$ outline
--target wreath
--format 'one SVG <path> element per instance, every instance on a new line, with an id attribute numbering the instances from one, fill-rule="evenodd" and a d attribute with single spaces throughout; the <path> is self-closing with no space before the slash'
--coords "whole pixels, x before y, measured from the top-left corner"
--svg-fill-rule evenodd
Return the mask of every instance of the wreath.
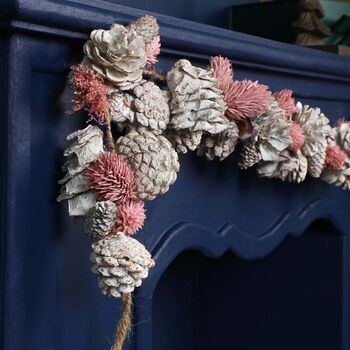
<path id="1" fill-rule="evenodd" d="M 63 152 L 67 159 L 63 166 L 66 175 L 59 182 L 62 189 L 57 201 L 67 200 L 69 215 L 85 217 L 85 231 L 93 239 L 91 259 L 93 263 L 92 271 L 97 274 L 99 287 L 104 295 L 122 299 L 122 315 L 118 326 L 113 350 L 121 349 L 130 326 L 131 294 L 141 283 L 155 263 L 146 248 L 132 236 L 144 226 L 145 217 L 144 200 L 151 200 L 167 191 L 175 181 L 180 167 L 177 154 L 194 151 L 210 160 L 225 160 L 240 143 L 238 166 L 243 170 L 255 166 L 259 176 L 300 183 L 309 175 L 350 190 L 350 122 L 340 119 L 333 128 L 320 109 L 296 103 L 290 90 L 286 89 L 272 93 L 267 86 L 251 80 L 235 80 L 230 59 L 220 56 L 212 57 L 207 68 L 195 67 L 186 59 L 178 60 L 164 77 L 153 70 L 160 52 L 159 25 L 154 17 L 146 15 L 125 26 L 114 23 L 109 30 L 98 29 L 91 32 L 90 38 L 84 45 L 84 57 L 81 63 L 71 67 L 68 84 L 72 92 L 72 106 L 68 114 L 82 109 L 87 112 L 88 126 L 67 136 L 70 146 Z"/>

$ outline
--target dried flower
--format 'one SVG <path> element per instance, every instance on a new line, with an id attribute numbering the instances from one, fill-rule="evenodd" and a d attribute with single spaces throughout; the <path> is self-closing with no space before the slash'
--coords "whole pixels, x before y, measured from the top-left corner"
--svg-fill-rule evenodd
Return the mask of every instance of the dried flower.
<path id="1" fill-rule="evenodd" d="M 108 90 L 104 83 L 103 77 L 95 72 L 87 66 L 82 64 L 71 66 L 72 74 L 71 80 L 74 96 L 72 101 L 73 105 L 71 113 L 75 112 L 81 109 L 85 109 L 91 118 L 95 118 L 99 123 L 105 123 L 105 115 L 109 108 L 109 103 L 107 97 Z"/>
<path id="2" fill-rule="evenodd" d="M 232 65 L 229 59 L 225 57 L 217 56 L 215 56 L 210 58 L 210 68 L 212 71 L 213 77 L 217 78 L 218 80 L 217 84 L 216 85 L 219 89 L 223 89 L 224 86 L 232 81 L 233 77 L 233 72 Z"/>
<path id="3" fill-rule="evenodd" d="M 136 187 L 135 178 L 133 172 L 129 166 L 119 154 L 110 151 L 108 152 L 104 152 L 100 154 L 98 159 L 87 168 L 85 172 L 85 176 L 88 182 L 90 188 L 94 190 L 98 199 L 104 201 L 109 200 L 118 203 L 122 202 L 128 199 L 136 197 Z"/>
<path id="4" fill-rule="evenodd" d="M 148 66 L 152 66 L 157 63 L 157 56 L 159 55 L 160 51 L 161 44 L 160 41 L 160 36 L 158 35 L 153 38 L 150 43 L 146 45 L 145 49 L 147 58 L 147 64 Z"/>
<path id="5" fill-rule="evenodd" d="M 223 87 L 224 99 L 227 105 L 226 116 L 237 120 L 241 120 L 247 118 L 254 118 L 260 115 L 264 112 L 269 99 L 271 95 L 271 93 L 266 85 L 259 84 L 257 81 L 255 82 L 248 80 L 241 81 L 232 81 Z"/>
<path id="6" fill-rule="evenodd" d="M 146 219 L 145 213 L 144 202 L 141 200 L 130 199 L 118 205 L 119 212 L 116 223 L 116 230 L 121 231 L 126 234 L 131 235 L 135 233 L 144 226 L 145 217 Z"/>
<path id="7" fill-rule="evenodd" d="M 273 96 L 277 102 L 280 108 L 284 110 L 286 118 L 290 118 L 296 111 L 297 113 L 297 108 L 295 103 L 295 99 L 292 97 L 293 91 L 288 89 L 284 89 L 274 93 Z"/>
<path id="8" fill-rule="evenodd" d="M 345 152 L 338 146 L 337 145 L 333 146 L 328 145 L 326 151 L 326 155 L 325 164 L 326 168 L 332 169 L 335 170 L 341 170 L 344 165 L 346 158 L 347 158 Z"/>
<path id="9" fill-rule="evenodd" d="M 302 127 L 297 123 L 296 122 L 292 122 L 291 128 L 289 134 L 292 140 L 292 142 L 289 147 L 289 149 L 295 151 L 301 149 L 305 141 L 305 137 L 304 136 Z"/>

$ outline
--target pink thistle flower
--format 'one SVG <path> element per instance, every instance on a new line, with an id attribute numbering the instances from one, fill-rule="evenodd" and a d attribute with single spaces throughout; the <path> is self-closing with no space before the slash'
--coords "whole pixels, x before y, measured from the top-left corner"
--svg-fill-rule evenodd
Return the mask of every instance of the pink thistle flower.
<path id="1" fill-rule="evenodd" d="M 232 81 L 224 86 L 223 91 L 224 97 L 227 107 L 226 113 L 227 117 L 237 120 L 242 120 L 246 118 L 254 118 L 262 114 L 265 110 L 269 98 L 272 95 L 267 86 L 248 80 L 244 80 L 242 81 Z"/>
<path id="2" fill-rule="evenodd" d="M 71 67 L 72 73 L 71 81 L 74 95 L 72 102 L 73 104 L 71 113 L 75 112 L 81 109 L 85 109 L 91 118 L 95 118 L 99 123 L 105 123 L 105 115 L 109 108 L 109 103 L 107 97 L 108 91 L 106 86 L 105 86 L 103 77 L 95 72 L 87 66 L 82 64 L 79 64 Z"/>
<path id="3" fill-rule="evenodd" d="M 350 121 L 346 120 L 344 119 L 346 118 L 342 118 L 338 120 L 337 120 L 336 124 L 338 127 L 344 124 L 348 124 L 346 125 L 350 126 Z"/>
<path id="4" fill-rule="evenodd" d="M 210 69 L 211 69 L 213 73 L 213 77 L 217 78 L 218 80 L 217 84 L 216 84 L 219 89 L 223 89 L 224 86 L 232 81 L 233 77 L 233 72 L 232 65 L 229 59 L 225 57 L 217 56 L 215 56 L 210 58 Z"/>
<path id="5" fill-rule="evenodd" d="M 148 66 L 152 66 L 156 64 L 158 62 L 157 57 L 159 55 L 160 51 L 161 44 L 160 41 L 160 36 L 158 35 L 153 38 L 149 44 L 147 44 L 145 49 L 147 58 L 147 64 Z"/>
<path id="6" fill-rule="evenodd" d="M 111 151 L 103 152 L 99 155 L 98 159 L 85 170 L 85 174 L 89 187 L 96 192 L 96 196 L 98 200 L 109 200 L 118 203 L 120 203 L 128 199 L 136 197 L 136 184 L 134 174 L 130 167 L 122 157 L 116 153 Z"/>
<path id="7" fill-rule="evenodd" d="M 328 145 L 326 151 L 326 155 L 325 164 L 326 168 L 329 168 L 337 171 L 341 170 L 344 165 L 346 159 L 346 155 L 344 151 L 338 146 L 332 146 Z"/>
<path id="8" fill-rule="evenodd" d="M 143 227 L 146 216 L 145 213 L 144 202 L 141 200 L 129 199 L 122 203 L 118 207 L 119 211 L 118 216 L 116 222 L 116 230 L 121 231 L 126 234 L 131 235 L 135 233 Z"/>
<path id="9" fill-rule="evenodd" d="M 295 99 L 292 97 L 293 91 L 288 89 L 284 89 L 277 92 L 275 92 L 272 96 L 274 97 L 278 104 L 280 108 L 284 110 L 286 118 L 289 119 L 293 114 L 297 112 L 297 108 L 295 103 Z"/>
<path id="10" fill-rule="evenodd" d="M 289 149 L 293 151 L 300 150 L 303 145 L 305 141 L 305 139 L 302 128 L 298 123 L 294 122 L 293 121 L 289 134 L 290 138 L 291 136 L 292 142 L 289 146 Z"/>

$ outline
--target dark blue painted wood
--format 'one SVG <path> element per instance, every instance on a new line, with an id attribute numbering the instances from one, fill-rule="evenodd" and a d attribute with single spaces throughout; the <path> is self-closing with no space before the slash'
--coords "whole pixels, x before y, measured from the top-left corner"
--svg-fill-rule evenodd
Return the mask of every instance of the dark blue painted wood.
<path id="1" fill-rule="evenodd" d="M 281 349 L 283 331 L 291 336 L 296 318 L 283 317 L 281 304 L 287 300 L 291 303 L 284 311 L 298 310 L 312 300 L 307 291 L 314 294 L 328 284 L 331 292 L 327 304 L 319 294 L 302 316 L 316 327 L 298 337 L 300 349 L 307 347 L 319 328 L 323 332 L 329 328 L 329 333 L 312 340 L 316 349 L 329 349 L 329 342 L 333 342 L 333 349 L 349 350 L 350 308 L 350 249 L 348 235 L 350 224 L 348 213 L 349 194 L 314 179 L 295 185 L 257 178 L 254 171 L 239 172 L 233 156 L 223 162 L 208 162 L 193 155 L 180 156 L 181 168 L 177 181 L 167 194 L 147 204 L 148 219 L 144 230 L 137 236 L 155 256 L 157 264 L 135 297 L 135 326 L 128 349 L 143 350 L 159 349 L 171 334 L 167 328 L 163 336 L 156 330 L 162 320 L 181 323 L 188 317 L 180 333 L 172 333 L 185 343 L 205 330 L 200 323 L 194 336 L 191 332 L 191 305 L 184 303 L 181 317 L 162 315 L 161 300 L 168 300 L 170 311 L 175 310 L 176 288 L 165 293 L 168 283 L 175 282 L 184 261 L 196 266 L 197 258 L 190 255 L 176 259 L 184 251 L 195 250 L 208 257 L 203 266 L 208 266 L 208 276 L 200 269 L 200 278 L 189 278 L 187 288 L 178 290 L 180 294 L 187 290 L 194 294 L 200 285 L 203 292 L 193 307 L 202 309 L 202 320 L 208 326 L 216 308 L 210 302 L 214 289 L 200 284 L 206 281 L 215 281 L 215 272 L 232 274 L 233 281 L 219 288 L 219 297 L 230 312 L 220 320 L 228 324 L 223 329 L 228 332 L 232 321 L 232 344 L 244 334 L 239 316 L 246 317 L 243 306 L 239 308 L 238 318 L 232 316 L 237 305 L 256 305 L 281 317 L 281 335 L 277 337 L 266 321 L 266 335 L 261 340 L 261 349 Z M 82 222 L 68 217 L 64 205 L 58 206 L 55 201 L 58 189 L 56 182 L 61 175 L 62 151 L 66 146 L 65 135 L 84 125 L 84 119 L 77 116 L 65 116 L 58 97 L 63 91 L 69 65 L 80 60 L 82 44 L 90 29 L 117 21 L 124 23 L 144 12 L 102 1 L 21 1 L 0 3 L 3 14 L 1 44 L 1 79 L 6 89 L 1 90 L 1 224 L 1 290 L 2 348 L 8 350 L 29 349 L 107 349 L 113 338 L 114 325 L 118 318 L 118 303 L 100 296 L 94 276 L 90 272 L 89 251 L 90 240 L 83 235 Z M 160 69 L 165 71 L 178 57 L 188 57 L 196 64 L 205 65 L 210 54 L 225 54 L 234 61 L 236 78 L 249 77 L 270 85 L 273 90 L 290 87 L 303 102 L 319 105 L 334 122 L 339 117 L 349 117 L 350 103 L 350 67 L 348 59 L 329 54 L 277 43 L 160 15 L 161 33 L 164 38 Z M 257 272 L 260 266 L 275 277 L 284 272 L 279 259 L 284 259 L 287 271 L 294 271 L 292 280 L 299 285 L 291 287 L 277 278 L 267 280 L 261 291 L 258 286 L 265 281 Z M 299 292 L 298 297 L 282 299 L 280 304 L 273 301 L 276 290 L 288 295 L 288 287 Z M 320 218 L 333 224 L 332 230 L 308 227 Z M 259 326 L 257 321 L 251 324 L 250 335 L 252 343 Z M 190 349 L 204 348 L 205 333 Z M 216 347 L 232 348 L 226 335 Z M 224 254 L 230 250 L 241 259 L 253 261 L 244 263 Z M 294 263 L 306 267 L 298 270 L 300 275 L 293 270 Z M 246 284 L 255 290 L 240 290 L 238 286 Z M 255 261 L 271 254 L 267 258 L 255 265 Z M 254 298 L 265 301 L 266 305 L 260 305 Z M 327 321 L 321 326 L 321 317 L 327 317 Z M 249 349 L 257 350 L 250 342 Z M 280 249 L 273 252 L 285 240 Z"/>

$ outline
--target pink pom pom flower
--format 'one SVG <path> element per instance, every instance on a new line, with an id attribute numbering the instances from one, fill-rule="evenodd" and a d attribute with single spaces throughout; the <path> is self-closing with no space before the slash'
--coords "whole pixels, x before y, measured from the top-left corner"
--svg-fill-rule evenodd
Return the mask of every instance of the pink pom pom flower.
<path id="1" fill-rule="evenodd" d="M 227 107 L 226 113 L 227 117 L 237 120 L 242 120 L 246 118 L 254 118 L 262 114 L 265 110 L 269 98 L 272 95 L 267 86 L 248 80 L 244 80 L 242 81 L 232 81 L 228 84 L 225 85 L 223 89 L 224 97 Z"/>
<path id="2" fill-rule="evenodd" d="M 233 77 L 233 72 L 232 65 L 229 59 L 225 57 L 219 56 L 215 56 L 210 58 L 210 69 L 211 69 L 213 73 L 213 77 L 218 78 L 217 87 L 222 90 L 224 86 L 232 81 Z"/>
<path id="3" fill-rule="evenodd" d="M 70 113 L 73 113 L 81 109 L 85 109 L 91 118 L 95 118 L 100 123 L 105 123 L 105 115 L 109 108 L 109 103 L 107 98 L 108 90 L 104 83 L 103 77 L 95 72 L 87 66 L 82 64 L 79 64 L 71 67 L 72 73 L 71 82 L 74 96 L 72 101 L 73 105 Z"/>
<path id="4" fill-rule="evenodd" d="M 96 192 L 96 196 L 98 200 L 109 200 L 118 203 L 122 202 L 128 199 L 136 197 L 136 184 L 134 174 L 130 167 L 121 156 L 114 152 L 108 151 L 100 154 L 98 159 L 86 169 L 85 174 L 89 187 Z"/>
<path id="5" fill-rule="evenodd" d="M 119 211 L 116 223 L 116 230 L 121 231 L 126 234 L 130 235 L 134 234 L 143 227 L 146 216 L 145 213 L 144 202 L 140 200 L 136 199 L 129 199 L 121 203 L 118 207 Z"/>
<path id="6" fill-rule="evenodd" d="M 326 151 L 326 155 L 325 164 L 326 168 L 332 169 L 337 171 L 341 170 L 344 165 L 346 159 L 346 155 L 344 151 L 338 146 L 332 146 L 328 145 Z"/>
<path id="7" fill-rule="evenodd" d="M 305 141 L 305 139 L 302 128 L 301 127 L 298 123 L 294 122 L 293 121 L 289 134 L 292 140 L 292 142 L 289 147 L 290 150 L 295 151 L 301 149 Z"/>
<path id="8" fill-rule="evenodd" d="M 278 104 L 280 108 L 284 110 L 286 118 L 289 119 L 297 110 L 296 103 L 295 105 L 295 100 L 292 96 L 293 93 L 292 90 L 287 89 L 283 89 L 283 90 L 276 92 L 272 95 L 274 97 Z"/>
<path id="9" fill-rule="evenodd" d="M 159 56 L 161 44 L 160 41 L 160 36 L 155 36 L 148 45 L 147 44 L 145 49 L 146 53 L 147 59 L 147 64 L 148 66 L 152 66 L 156 64 L 158 60 L 157 59 L 158 54 Z"/>

